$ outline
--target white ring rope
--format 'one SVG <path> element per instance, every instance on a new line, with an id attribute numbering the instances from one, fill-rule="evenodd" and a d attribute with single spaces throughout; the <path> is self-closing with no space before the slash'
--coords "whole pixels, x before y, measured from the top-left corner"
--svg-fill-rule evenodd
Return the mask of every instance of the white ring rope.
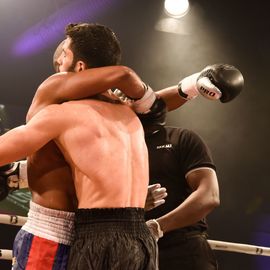
<path id="1" fill-rule="evenodd" d="M 211 248 L 215 250 L 219 250 L 231 252 L 236 252 L 249 254 L 254 255 L 270 256 L 270 248 L 268 247 L 259 246 L 244 244 L 229 242 L 213 240 L 208 240 L 209 245 L 210 243 Z M 0 249 L 0 260 L 12 260 L 12 250 Z"/>
<path id="2" fill-rule="evenodd" d="M 0 223 L 2 224 L 6 224 L 11 225 L 20 226 L 24 225 L 27 220 L 27 217 L 14 215 L 0 214 Z"/>
<path id="3" fill-rule="evenodd" d="M 254 255 L 270 256 L 270 248 L 268 247 L 258 246 L 245 244 L 229 242 L 220 241 L 212 240 L 208 240 L 208 242 L 213 250 L 219 250 L 226 251 L 244 253 Z"/>
<path id="4" fill-rule="evenodd" d="M 0 260 L 12 260 L 12 250 L 0 249 Z"/>
<path id="5" fill-rule="evenodd" d="M 0 214 L 0 223 L 2 224 L 6 224 L 11 225 L 20 226 L 24 225 L 27 220 L 27 217 L 23 216 L 11 215 L 4 214 Z M 2 249 L 0 249 L 0 260 L 12 260 L 12 250 Z"/>
<path id="6" fill-rule="evenodd" d="M 209 244 L 213 250 L 219 250 L 231 252 L 236 252 L 249 254 L 254 255 L 270 256 L 270 247 L 266 247 L 246 244 L 229 242 L 213 240 L 207 240 Z M 27 221 L 27 217 L 14 215 L 0 214 L 0 223 L 3 224 L 13 225 L 18 226 L 22 226 Z M 0 249 L 0 260 L 12 260 L 12 250 Z"/>

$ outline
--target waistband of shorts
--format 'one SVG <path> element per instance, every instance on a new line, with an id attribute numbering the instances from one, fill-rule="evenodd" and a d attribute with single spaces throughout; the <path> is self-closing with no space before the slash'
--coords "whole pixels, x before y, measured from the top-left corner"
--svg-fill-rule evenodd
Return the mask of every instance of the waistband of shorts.
<path id="1" fill-rule="evenodd" d="M 75 213 L 47 208 L 39 205 L 31 201 L 30 202 L 30 209 L 29 209 L 27 222 L 23 225 L 22 229 L 32 234 L 61 244 L 70 245 L 73 240 L 74 236 L 74 219 Z"/>
<path id="2" fill-rule="evenodd" d="M 118 221 L 141 221 L 145 222 L 144 215 L 144 209 L 142 208 L 135 208 L 129 207 L 127 208 L 96 208 L 88 209 L 80 208 L 82 209 L 77 209 L 75 213 L 75 218 L 76 222 L 90 223 Z"/>
<path id="3" fill-rule="evenodd" d="M 75 225 L 76 235 L 82 235 L 86 234 L 90 235 L 98 233 L 111 232 L 118 232 L 132 234 L 136 235 L 139 234 L 145 234 L 149 232 L 145 223 L 144 214 L 144 209 L 140 208 L 101 208 L 99 209 L 80 209 L 76 210 L 75 219 Z"/>

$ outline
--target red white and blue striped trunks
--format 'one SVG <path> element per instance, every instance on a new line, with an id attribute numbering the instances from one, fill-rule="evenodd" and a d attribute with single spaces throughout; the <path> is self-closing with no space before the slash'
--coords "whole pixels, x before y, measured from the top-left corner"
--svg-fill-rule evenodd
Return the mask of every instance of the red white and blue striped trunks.
<path id="1" fill-rule="evenodd" d="M 13 263 L 12 270 L 66 270 L 70 247 L 74 237 L 74 213 L 70 212 L 56 210 L 43 207 L 32 202 L 30 202 L 30 209 L 28 215 L 28 220 L 18 233 L 14 241 L 13 248 Z"/>

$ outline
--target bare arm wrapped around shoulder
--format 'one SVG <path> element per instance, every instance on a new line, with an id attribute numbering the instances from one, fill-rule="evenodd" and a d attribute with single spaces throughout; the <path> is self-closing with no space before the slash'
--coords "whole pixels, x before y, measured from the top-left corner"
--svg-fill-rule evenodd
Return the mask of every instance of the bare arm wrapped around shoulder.
<path id="1" fill-rule="evenodd" d="M 115 88 L 122 90 L 127 95 L 134 99 L 142 97 L 145 91 L 143 82 L 141 80 L 133 70 L 125 66 L 107 66 L 109 67 L 93 68 L 78 72 L 65 72 L 54 74 L 44 81 L 39 87 L 34 97 L 30 108 L 28 112 L 27 119 L 28 121 L 37 111 L 50 104 L 61 103 L 68 100 L 74 100 L 88 97 L 107 91 L 108 89 Z"/>

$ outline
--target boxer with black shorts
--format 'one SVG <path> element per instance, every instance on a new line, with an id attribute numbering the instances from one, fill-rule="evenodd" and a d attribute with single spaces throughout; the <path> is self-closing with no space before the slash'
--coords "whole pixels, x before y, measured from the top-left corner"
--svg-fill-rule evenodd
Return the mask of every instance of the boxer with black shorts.
<path id="1" fill-rule="evenodd" d="M 15 262 L 14 269 L 23 269 L 34 263 L 39 267 L 39 265 L 47 265 L 47 268 L 56 267 L 54 263 L 59 262 L 58 256 L 60 253 L 62 262 L 57 269 L 66 269 L 67 260 L 69 253 L 70 244 L 73 240 L 73 234 L 72 230 L 74 221 L 74 212 L 77 207 L 77 201 L 72 177 L 70 169 L 63 156 L 52 140 L 28 159 L 28 177 L 29 187 L 32 193 L 32 202 L 30 206 L 29 218 L 22 230 L 17 236 L 14 243 L 14 250 Z M 67 52 L 60 48 L 62 56 L 71 61 L 65 66 L 71 70 L 68 65 L 74 65 L 74 72 L 63 72 L 53 75 L 41 84 L 36 93 L 28 113 L 28 122 L 39 111 L 46 106 L 52 103 L 61 103 L 68 99 L 75 99 L 99 93 L 113 87 L 125 90 L 127 95 L 136 98 L 141 97 L 145 90 L 144 85 L 135 73 L 127 67 L 119 66 L 111 66 L 118 64 L 120 60 L 120 50 L 118 41 L 115 35 L 109 28 L 94 24 L 87 24 L 82 27 L 84 30 L 82 35 L 88 35 L 84 44 L 87 48 L 85 54 L 87 54 L 88 64 L 76 58 L 73 62 L 70 57 L 66 57 Z M 35 248 L 37 241 L 45 243 L 40 250 Z M 26 255 L 23 248 L 25 247 L 19 243 L 24 243 L 28 246 Z M 99 48 L 99 51 L 92 52 L 93 47 Z M 57 220 L 58 227 L 56 231 L 54 223 Z M 99 39 L 90 38 L 99 34 Z M 63 244 L 68 247 L 64 249 L 59 246 Z M 26 244 L 25 239 L 35 239 L 30 241 Z M 71 45 L 76 46 L 76 41 Z M 95 68 L 108 65 L 103 68 Z M 73 55 L 70 49 L 69 54 Z M 88 60 L 93 58 L 93 62 Z M 86 68 L 91 68 L 82 72 Z M 75 29 L 75 35 L 78 34 Z M 41 217 L 34 219 L 32 217 Z M 51 248 L 53 244 L 55 247 Z"/>
<path id="2" fill-rule="evenodd" d="M 156 269 L 157 255 L 157 247 L 154 239 L 144 221 L 144 206 L 147 192 L 148 178 L 148 157 L 144 137 L 143 129 L 139 120 L 131 108 L 116 101 L 112 102 L 106 93 L 101 96 L 100 100 L 88 99 L 66 102 L 59 105 L 51 105 L 41 110 L 32 117 L 25 126 L 19 127 L 8 132 L 1 137 L 1 154 L 0 165 L 27 156 L 40 149 L 51 140 L 58 146 L 69 165 L 74 179 L 74 184 L 78 202 L 78 210 L 75 214 L 75 248 L 77 236 L 84 225 L 80 226 L 81 217 L 90 227 L 92 223 L 101 224 L 105 220 L 104 231 L 95 233 L 105 240 L 94 244 L 100 248 L 104 255 L 100 254 L 99 259 L 94 259 L 95 252 L 90 249 L 86 253 L 93 269 L 103 269 L 105 264 L 111 269 L 117 267 L 124 268 L 128 265 L 134 265 L 134 269 Z M 70 25 L 67 29 L 67 37 L 59 61 L 60 76 L 74 64 L 73 70 L 85 70 L 91 63 L 87 57 L 77 60 L 76 46 L 81 44 L 81 40 L 88 41 L 85 37 L 91 30 L 105 27 L 97 25 L 84 24 L 80 25 Z M 156 99 L 154 92 L 139 80 L 139 86 L 144 94 L 142 98 L 133 103 L 140 112 L 148 111 Z M 112 251 L 110 257 L 107 250 L 112 250 L 111 241 L 107 241 L 109 231 L 113 237 L 119 231 L 118 247 L 129 253 L 129 257 L 120 256 L 116 259 Z M 88 264 L 69 266 L 73 269 L 91 269 Z M 95 212 L 97 217 L 89 221 L 88 216 Z M 29 226 L 34 232 L 41 229 L 33 226 Z M 76 256 L 82 261 L 81 253 L 76 252 Z M 72 250 L 70 262 L 75 261 Z M 111 225 L 107 231 L 106 227 L 107 221 Z M 79 211 L 86 211 L 86 215 L 81 215 Z M 48 240 L 56 241 L 49 235 Z M 44 200 L 44 205 L 52 202 Z M 14 148 L 16 141 L 21 143 Z M 35 258 L 31 257 L 32 266 Z M 127 242 L 129 247 L 133 249 L 127 249 Z M 125 228 L 125 234 L 121 233 Z M 90 247 L 86 243 L 85 248 Z M 39 260 L 37 254 L 35 260 Z M 82 246 L 81 252 L 85 251 Z M 110 166 L 107 166 L 109 160 Z"/>

